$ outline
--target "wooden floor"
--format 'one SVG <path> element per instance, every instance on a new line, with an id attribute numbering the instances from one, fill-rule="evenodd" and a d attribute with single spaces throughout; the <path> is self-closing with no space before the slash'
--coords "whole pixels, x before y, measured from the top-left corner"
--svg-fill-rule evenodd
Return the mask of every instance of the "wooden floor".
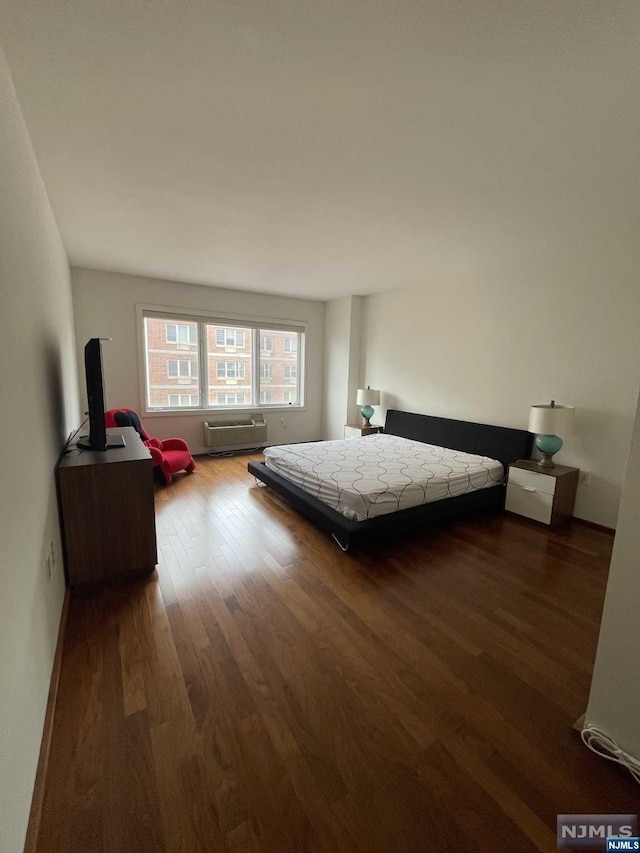
<path id="1" fill-rule="evenodd" d="M 159 571 L 147 579 L 92 593 L 72 593 L 39 843 L 40 851 L 279 851 L 491 851 L 556 851 L 556 813 L 637 812 L 638 788 L 622 770 L 590 754 L 570 727 L 586 706 L 612 537 L 577 524 L 554 533 L 512 516 L 480 517 L 348 556 L 247 474 L 245 458 L 198 461 L 196 472 L 157 492 Z"/>

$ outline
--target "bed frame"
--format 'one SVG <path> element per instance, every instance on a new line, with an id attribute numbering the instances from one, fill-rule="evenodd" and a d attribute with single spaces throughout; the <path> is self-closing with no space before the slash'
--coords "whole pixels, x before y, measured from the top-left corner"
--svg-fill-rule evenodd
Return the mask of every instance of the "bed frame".
<path id="1" fill-rule="evenodd" d="M 360 522 L 349 519 L 270 469 L 263 462 L 249 462 L 248 469 L 255 477 L 285 499 L 298 511 L 332 536 L 345 552 L 352 544 L 367 542 L 384 535 L 416 529 L 429 523 L 480 510 L 499 510 L 504 508 L 505 490 L 503 485 L 472 492 L 365 520 Z M 519 459 L 530 458 L 533 434 L 523 430 L 481 424 L 392 410 L 387 411 L 384 432 L 405 438 L 497 459 L 507 472 L 508 465 Z"/>

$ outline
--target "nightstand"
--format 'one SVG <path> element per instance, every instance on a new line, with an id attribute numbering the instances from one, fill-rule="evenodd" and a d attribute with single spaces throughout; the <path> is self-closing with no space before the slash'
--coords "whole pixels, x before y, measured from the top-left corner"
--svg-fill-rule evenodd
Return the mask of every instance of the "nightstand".
<path id="1" fill-rule="evenodd" d="M 541 468 L 534 460 L 519 460 L 509 466 L 506 501 L 506 510 L 545 524 L 553 528 L 572 518 L 579 476 L 579 469 L 555 464 L 554 468 Z"/>
<path id="2" fill-rule="evenodd" d="M 369 426 L 357 425 L 350 424 L 352 425 L 345 425 L 344 430 L 344 438 L 354 438 L 382 432 L 382 427 L 373 425 Z"/>

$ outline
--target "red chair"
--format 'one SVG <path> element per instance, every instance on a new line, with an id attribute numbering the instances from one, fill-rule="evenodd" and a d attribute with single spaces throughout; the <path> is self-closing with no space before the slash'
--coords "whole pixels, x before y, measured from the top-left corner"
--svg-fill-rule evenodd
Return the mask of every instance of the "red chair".
<path id="1" fill-rule="evenodd" d="M 154 467 L 159 466 L 167 486 L 172 482 L 172 475 L 182 470 L 192 474 L 195 464 L 187 443 L 183 438 L 172 438 L 161 440 L 148 434 L 142 425 L 139 415 L 133 410 L 124 408 L 105 411 L 105 427 L 119 427 L 130 426 L 134 427 L 151 453 Z"/>

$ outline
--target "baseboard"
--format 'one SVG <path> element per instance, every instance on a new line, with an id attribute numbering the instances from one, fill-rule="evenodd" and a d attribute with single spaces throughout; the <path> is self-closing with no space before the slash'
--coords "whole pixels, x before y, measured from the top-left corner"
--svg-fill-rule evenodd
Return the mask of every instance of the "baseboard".
<path id="1" fill-rule="evenodd" d="M 47 775 L 55 710 L 56 706 L 67 617 L 69 601 L 69 589 L 66 588 L 62 609 L 48 695 L 43 733 L 33 793 L 24 849 L 24 853 L 35 853 L 38 841 L 44 796 L 44 789 Z"/>
<path id="2" fill-rule="evenodd" d="M 615 536 L 616 530 L 613 528 L 583 519 L 575 517 L 573 517 L 573 522 L 576 523 L 576 522 L 589 528 L 610 534 Z"/>

